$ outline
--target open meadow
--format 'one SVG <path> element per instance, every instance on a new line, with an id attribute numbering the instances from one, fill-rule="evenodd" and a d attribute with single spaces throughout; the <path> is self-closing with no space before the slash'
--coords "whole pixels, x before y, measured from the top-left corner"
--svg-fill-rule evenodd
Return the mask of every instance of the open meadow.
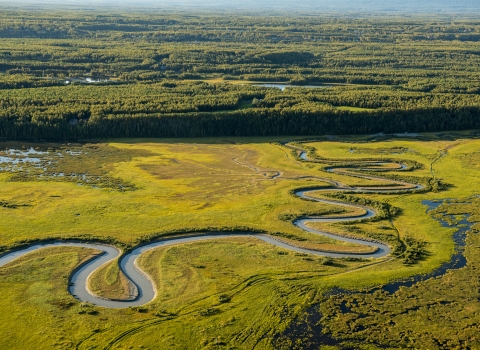
<path id="1" fill-rule="evenodd" d="M 0 143 L 0 248 L 6 252 L 33 242 L 53 240 L 79 240 L 112 244 L 126 253 L 139 244 L 166 238 L 207 232 L 252 233 L 239 237 L 213 239 L 152 249 L 141 255 L 137 264 L 150 276 L 156 288 L 155 300 L 142 306 L 110 309 L 79 301 L 68 292 L 69 277 L 74 269 L 99 251 L 75 247 L 48 248 L 33 252 L 0 267 L 1 348 L 24 349 L 29 343 L 45 349 L 318 349 L 321 343 L 332 349 L 471 348 L 480 347 L 480 340 L 472 330 L 478 326 L 478 236 L 480 172 L 480 141 L 472 131 L 453 133 L 388 136 L 382 135 L 308 138 L 280 138 L 116 139 L 77 144 L 10 142 Z M 434 271 L 450 260 L 456 249 L 452 234 L 466 213 L 471 226 L 467 234 L 466 267 L 391 292 L 358 292 Z M 377 215 L 363 220 L 306 223 L 308 227 L 340 236 L 385 242 L 392 250 L 386 257 L 369 258 L 372 247 L 305 231 L 293 224 L 298 217 L 354 217 L 364 215 L 365 209 L 332 204 L 331 200 L 360 204 L 372 209 Z M 90 290 L 100 297 L 116 299 L 128 297 L 129 282 L 115 260 L 92 273 L 88 281 Z M 319 252 L 358 253 L 358 257 L 331 258 L 297 252 L 259 240 L 255 235 L 263 234 L 290 245 Z M 465 321 L 442 323 L 446 312 L 461 312 Z M 447 201 L 429 214 L 425 200 L 442 202 L 446 199 L 460 199 L 453 204 Z M 316 189 L 308 195 L 324 202 L 303 199 L 294 194 L 297 189 Z M 426 292 L 431 288 L 445 294 L 446 301 Z M 448 326 L 453 336 L 447 339 L 441 328 Z M 416 338 L 422 332 L 425 343 Z M 437 219 L 451 223 L 443 226 Z"/>

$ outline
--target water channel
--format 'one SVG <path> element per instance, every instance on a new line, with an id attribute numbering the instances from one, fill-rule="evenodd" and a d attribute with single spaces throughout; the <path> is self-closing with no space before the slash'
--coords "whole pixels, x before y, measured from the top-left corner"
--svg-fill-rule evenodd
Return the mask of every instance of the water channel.
<path id="1" fill-rule="evenodd" d="M 351 187 L 333 182 L 331 188 L 324 188 L 301 189 L 294 192 L 298 197 L 312 201 L 347 207 L 354 209 L 361 209 L 360 214 L 334 217 L 310 216 L 301 217 L 294 220 L 292 224 L 303 230 L 338 240 L 376 248 L 373 253 L 363 254 L 325 252 L 297 247 L 281 241 L 271 236 L 247 232 L 227 233 L 207 233 L 157 240 L 137 247 L 120 257 L 119 263 L 121 269 L 135 287 L 136 291 L 135 295 L 129 300 L 110 300 L 98 297 L 88 290 L 88 279 L 95 270 L 108 263 L 120 256 L 122 252 L 115 247 L 102 244 L 74 241 L 60 241 L 37 244 L 6 253 L 0 257 L 0 267 L 5 265 L 24 255 L 40 249 L 63 246 L 71 246 L 95 249 L 103 252 L 79 267 L 70 275 L 69 291 L 73 296 L 82 301 L 109 308 L 122 308 L 143 305 L 153 300 L 156 295 L 155 285 L 148 275 L 137 266 L 137 259 L 148 250 L 174 245 L 197 242 L 214 239 L 222 239 L 236 237 L 253 237 L 272 245 L 300 253 L 337 258 L 349 257 L 380 258 L 387 256 L 390 252 L 390 247 L 381 242 L 349 237 L 338 236 L 330 233 L 316 230 L 306 225 L 310 222 L 340 222 L 362 220 L 373 218 L 377 214 L 373 209 L 362 205 L 340 202 L 335 200 L 314 198 L 310 193 L 321 191 L 343 191 L 366 192 L 372 191 L 372 188 Z M 392 187 L 381 187 L 373 190 L 388 192 L 399 188 L 404 191 L 411 191 L 419 188 L 419 185 L 400 181 L 388 180 L 392 182 Z M 341 167 L 331 167 L 330 171 L 345 175 L 349 175 L 348 171 Z M 385 165 L 385 162 L 370 162 L 361 164 L 362 167 Z M 304 150 L 299 154 L 302 160 L 309 161 L 306 154 Z M 375 176 L 355 174 L 355 176 L 375 179 Z M 396 170 L 404 170 L 405 166 L 398 164 Z"/>

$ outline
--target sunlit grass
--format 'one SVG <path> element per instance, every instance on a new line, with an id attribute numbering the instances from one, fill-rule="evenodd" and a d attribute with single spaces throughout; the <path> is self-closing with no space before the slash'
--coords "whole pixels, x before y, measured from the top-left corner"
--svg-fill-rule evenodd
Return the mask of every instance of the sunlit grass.
<path id="1" fill-rule="evenodd" d="M 0 343 L 4 348 L 23 348 L 33 342 L 44 348 L 77 346 L 86 349 L 111 343 L 114 349 L 141 345 L 152 348 L 202 348 L 221 343 L 270 349 L 273 334 L 285 328 L 303 309 L 331 287 L 352 289 L 382 284 L 395 279 L 430 271 L 448 259 L 453 251 L 452 229 L 444 228 L 427 214 L 422 200 L 463 197 L 475 194 L 480 185 L 476 156 L 480 149 L 480 141 L 471 139 L 423 141 L 399 140 L 366 143 L 322 142 L 312 143 L 319 157 L 341 159 L 383 158 L 415 160 L 424 166 L 411 176 L 430 177 L 430 165 L 442 150 L 448 154 L 434 163 L 435 175 L 452 186 L 445 192 L 410 194 L 357 194 L 378 201 L 387 201 L 403 211 L 394 220 L 353 224 L 361 231 L 401 238 L 411 237 L 427 243 L 428 258 L 413 266 L 406 266 L 398 259 L 351 261 L 335 260 L 333 265 L 325 265 L 323 258 L 297 255 L 250 238 L 224 239 L 153 250 L 142 256 L 141 264 L 152 276 L 158 288 L 158 298 L 144 308 L 113 310 L 80 305 L 66 290 L 68 273 L 91 252 L 74 248 L 57 248 L 32 254 L 13 266 L 1 269 L 2 321 L 6 334 Z M 288 194 L 295 188 L 329 183 L 299 178 L 305 176 L 334 179 L 349 184 L 379 184 L 386 180 L 363 180 L 321 171 L 321 165 L 296 161 L 287 148 L 269 143 L 275 139 L 247 138 L 220 138 L 216 139 L 166 140 L 113 140 L 96 157 L 84 157 L 81 164 L 63 164 L 64 169 L 89 169 L 135 185 L 138 190 L 125 192 L 81 186 L 71 182 L 35 181 L 11 182 L 11 174 L 0 173 L 0 197 L 3 201 L 27 205 L 15 209 L 0 207 L 2 213 L 0 242 L 5 246 L 27 239 L 58 237 L 66 238 L 84 234 L 107 237 L 132 245 L 143 235 L 161 236 L 179 230 L 235 228 L 239 227 L 288 234 L 307 245 L 316 245 L 341 250 L 355 247 L 296 229 L 291 222 L 280 220 L 281 214 L 324 213 L 338 212 L 338 207 L 300 200 Z M 98 289 L 108 286 L 110 295 L 121 294 L 123 286 L 112 264 L 98 273 L 92 285 Z M 342 234 L 349 225 L 327 224 L 320 228 Z M 272 180 L 277 171 L 283 176 Z M 22 336 L 28 327 L 28 337 Z"/>

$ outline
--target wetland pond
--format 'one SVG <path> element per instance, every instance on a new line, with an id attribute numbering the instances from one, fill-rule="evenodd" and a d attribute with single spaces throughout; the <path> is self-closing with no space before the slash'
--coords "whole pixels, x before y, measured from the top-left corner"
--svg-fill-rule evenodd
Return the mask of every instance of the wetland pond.
<path id="1" fill-rule="evenodd" d="M 453 216 L 450 217 L 456 224 L 450 224 L 446 221 L 441 219 L 437 219 L 443 227 L 449 227 L 458 229 L 454 233 L 452 237 L 455 243 L 455 251 L 450 260 L 442 265 L 431 273 L 424 275 L 417 275 L 407 280 L 394 282 L 388 284 L 382 287 L 383 290 L 391 294 L 397 292 L 402 287 L 410 287 L 419 282 L 427 280 L 427 279 L 440 277 L 444 275 L 450 270 L 454 270 L 462 268 L 467 265 L 467 260 L 464 254 L 464 251 L 466 243 L 467 233 L 472 227 L 472 223 L 468 221 L 469 215 L 463 215 L 462 220 L 456 221 Z M 421 203 L 428 206 L 427 212 L 436 209 L 443 204 L 443 201 L 433 201 L 425 200 Z"/>
<path id="2" fill-rule="evenodd" d="M 464 252 L 466 244 L 467 233 L 471 228 L 473 224 L 468 221 L 469 215 L 463 215 L 461 220 L 456 220 L 451 214 L 449 217 L 454 223 L 449 223 L 443 219 L 435 218 L 444 227 L 455 228 L 456 230 L 453 234 L 452 238 L 455 243 L 455 249 L 454 253 L 449 260 L 433 271 L 427 274 L 422 274 L 413 276 L 407 279 L 392 282 L 380 287 L 373 288 L 363 292 L 364 293 L 373 293 L 378 290 L 382 290 L 391 294 L 395 293 L 402 287 L 411 287 L 420 282 L 433 278 L 441 277 L 451 270 L 456 270 L 464 267 L 468 264 Z M 441 205 L 445 203 L 442 201 L 435 201 L 425 200 L 421 203 L 428 206 L 427 213 L 438 208 Z M 334 289 L 327 294 L 350 294 L 363 293 L 360 291 L 353 291 Z"/>
<path id="3" fill-rule="evenodd" d="M 136 189 L 133 185 L 123 182 L 119 179 L 109 177 L 106 170 L 102 169 L 102 163 L 108 163 L 107 157 L 113 153 L 112 148 L 104 144 L 57 143 L 37 143 L 10 141 L 8 142 L 0 142 L 0 172 L 12 174 L 10 181 L 51 181 L 74 182 L 81 186 L 87 186 L 95 188 L 106 188 L 121 191 Z"/>
<path id="4" fill-rule="evenodd" d="M 254 86 L 270 88 L 275 88 L 279 89 L 283 91 L 288 88 L 327 88 L 330 86 L 322 85 L 294 85 L 290 84 L 274 83 L 256 83 L 250 85 Z"/>

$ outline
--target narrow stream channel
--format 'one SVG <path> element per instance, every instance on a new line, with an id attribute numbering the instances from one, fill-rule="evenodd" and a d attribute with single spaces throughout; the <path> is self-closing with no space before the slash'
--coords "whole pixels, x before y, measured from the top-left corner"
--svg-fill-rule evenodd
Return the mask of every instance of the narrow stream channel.
<path id="1" fill-rule="evenodd" d="M 464 215 L 463 219 L 454 225 L 450 225 L 445 221 L 437 219 L 443 227 L 457 228 L 452 237 L 455 243 L 455 251 L 450 260 L 429 274 L 413 276 L 407 280 L 393 282 L 385 285 L 382 289 L 390 293 L 394 293 L 399 290 L 400 287 L 410 287 L 422 281 L 432 278 L 443 276 L 450 270 L 454 270 L 462 268 L 467 265 L 467 260 L 464 254 L 464 250 L 466 245 L 467 232 L 471 229 L 472 223 L 468 221 L 468 215 Z M 428 206 L 427 212 L 438 207 L 442 202 L 425 200 L 421 203 Z"/>
<path id="2" fill-rule="evenodd" d="M 295 192 L 298 197 L 318 202 L 364 210 L 364 214 L 352 216 L 330 217 L 302 217 L 291 222 L 297 227 L 306 231 L 342 241 L 367 246 L 372 246 L 376 248 L 375 252 L 369 254 L 337 253 L 322 252 L 303 248 L 299 248 L 277 240 L 270 236 L 260 234 L 240 232 L 236 233 L 208 233 L 191 236 L 165 239 L 156 241 L 137 247 L 123 256 L 119 261 L 120 267 L 124 273 L 136 287 L 138 295 L 130 300 L 109 300 L 98 297 L 88 290 L 88 279 L 96 269 L 118 257 L 121 253 L 117 248 L 107 245 L 91 243 L 70 241 L 60 241 L 33 245 L 26 248 L 13 251 L 0 256 L 0 267 L 1 267 L 24 255 L 39 249 L 63 246 L 71 246 L 96 249 L 104 253 L 91 259 L 74 271 L 70 278 L 69 291 L 73 296 L 82 301 L 109 308 L 122 308 L 143 305 L 153 300 L 156 295 L 156 289 L 148 275 L 137 266 L 136 262 L 140 255 L 151 249 L 180 244 L 216 239 L 251 236 L 270 244 L 296 252 L 336 258 L 349 257 L 378 258 L 387 256 L 390 252 L 390 248 L 384 243 L 352 238 L 343 237 L 313 229 L 307 226 L 307 222 L 336 222 L 362 220 L 374 217 L 377 213 L 372 209 L 366 206 L 316 198 L 308 194 L 312 192 L 325 191 L 343 191 L 366 192 L 389 192 L 400 188 L 405 191 L 416 190 L 420 185 L 379 178 L 392 183 L 392 187 L 369 189 L 360 187 L 334 186 L 328 189 L 322 188 L 317 188 L 306 190 L 299 190 Z M 346 172 L 332 167 L 332 171 L 344 175 L 350 175 Z M 385 162 L 369 162 L 363 166 L 385 164 Z M 358 177 L 380 179 L 368 175 L 354 174 Z M 307 154 L 302 150 L 301 158 L 308 161 Z M 398 164 L 398 169 L 404 169 L 404 165 Z"/>

